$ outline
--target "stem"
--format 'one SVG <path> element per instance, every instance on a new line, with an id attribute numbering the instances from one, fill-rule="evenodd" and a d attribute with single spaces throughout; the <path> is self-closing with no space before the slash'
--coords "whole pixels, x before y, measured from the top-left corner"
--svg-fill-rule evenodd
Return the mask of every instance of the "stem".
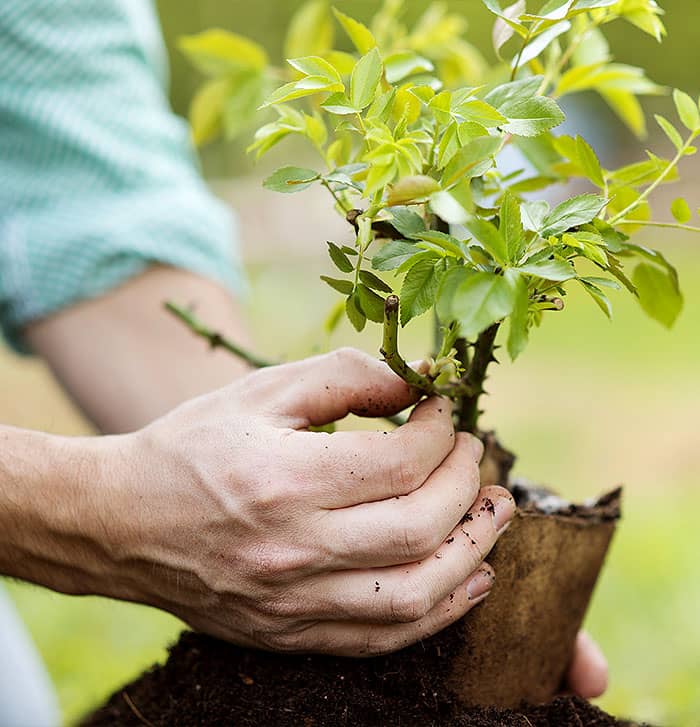
<path id="1" fill-rule="evenodd" d="M 196 335 L 208 341 L 212 349 L 221 348 L 226 350 L 245 361 L 255 368 L 266 368 L 276 364 L 263 359 L 239 346 L 219 333 L 209 329 L 189 311 L 171 302 L 166 302 L 163 307 L 181 321 Z"/>
<path id="2" fill-rule="evenodd" d="M 511 74 L 510 80 L 511 82 L 515 81 L 520 65 L 521 60 L 525 49 L 529 43 L 532 37 L 533 25 L 528 30 L 528 32 L 524 40 L 517 57 L 513 68 Z"/>
<path id="3" fill-rule="evenodd" d="M 429 395 L 435 394 L 435 388 L 432 381 L 427 377 L 420 374 L 410 367 L 398 351 L 399 297 L 395 295 L 389 295 L 386 300 L 385 305 L 384 334 L 382 347 L 380 352 L 388 366 L 411 387 Z"/>
<path id="4" fill-rule="evenodd" d="M 662 183 L 667 178 L 670 173 L 678 164 L 683 157 L 697 135 L 697 133 L 693 132 L 671 162 L 667 166 L 655 181 L 641 194 L 639 198 L 626 207 L 626 208 L 610 219 L 609 224 L 616 225 L 630 213 L 634 211 L 645 202 L 648 198 Z M 636 224 L 636 222 L 630 221 L 629 224 Z"/>
<path id="5" fill-rule="evenodd" d="M 621 220 L 616 224 L 626 224 L 650 227 L 674 229 L 700 233 L 700 227 L 697 227 L 685 224 L 678 223 L 646 221 L 628 220 Z"/>
<path id="6" fill-rule="evenodd" d="M 495 359 L 493 354 L 495 340 L 500 327 L 500 323 L 495 323 L 481 334 L 474 345 L 474 355 L 469 370 L 462 380 L 466 387 L 474 393 L 463 396 L 458 410 L 459 422 L 459 430 L 474 433 L 478 433 L 478 421 L 481 412 L 478 407 L 480 398 L 484 391 L 484 385 L 488 367 Z"/>
<path id="7" fill-rule="evenodd" d="M 321 180 L 322 185 L 329 191 L 335 200 L 337 204 L 346 215 L 350 211 L 350 207 L 342 201 L 330 184 L 326 179 L 322 177 Z"/>

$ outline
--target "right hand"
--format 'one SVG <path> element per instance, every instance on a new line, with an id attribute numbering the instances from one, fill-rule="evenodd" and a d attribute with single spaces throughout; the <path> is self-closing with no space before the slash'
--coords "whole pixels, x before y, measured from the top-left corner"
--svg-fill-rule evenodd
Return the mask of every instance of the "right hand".
<path id="1" fill-rule="evenodd" d="M 317 652 L 351 656 L 366 656 L 395 651 L 443 629 L 485 598 L 495 575 L 483 560 L 514 514 L 514 501 L 505 490 L 493 487 L 479 491 L 480 441 L 466 434 L 454 434 L 450 402 L 434 397 L 417 405 L 408 423 L 392 432 L 315 433 L 307 428 L 341 419 L 350 412 L 373 417 L 393 415 L 415 402 L 417 396 L 380 361 L 347 348 L 334 353 L 249 374 L 225 389 L 189 402 L 139 432 L 113 439 L 112 478 L 117 477 L 120 509 L 102 517 L 118 572 L 110 574 L 110 595 L 148 603 L 172 612 L 199 630 L 242 645 L 284 652 Z M 473 521 L 460 524 L 470 508 Z"/>

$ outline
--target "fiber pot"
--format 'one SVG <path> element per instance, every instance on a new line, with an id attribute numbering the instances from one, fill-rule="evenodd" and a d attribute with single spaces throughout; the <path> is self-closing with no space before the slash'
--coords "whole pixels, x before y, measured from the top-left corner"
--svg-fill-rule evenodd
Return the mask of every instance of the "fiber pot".
<path id="1" fill-rule="evenodd" d="M 321 656 L 279 655 L 241 648 L 189 632 L 172 648 L 169 660 L 114 694 L 105 706 L 86 720 L 88 725 L 193 725 L 234 724 L 238 727 L 274 724 L 278 727 L 335 727 L 339 725 L 401 725 L 413 727 L 465 727 L 525 723 L 522 716 L 495 712 L 494 708 L 516 707 L 523 702 L 549 703 L 559 691 L 572 654 L 574 644 L 619 516 L 620 491 L 610 493 L 591 506 L 569 506 L 555 515 L 538 512 L 526 492 L 513 488 L 521 507 L 489 558 L 499 576 L 490 596 L 463 619 L 436 636 L 393 655 L 363 660 Z M 538 716 L 536 724 L 583 724 L 580 710 L 597 709 L 572 702 L 552 704 L 552 722 Z M 619 724 L 614 720 L 598 713 L 596 724 Z M 562 709 L 572 711 L 571 721 L 562 719 Z"/>

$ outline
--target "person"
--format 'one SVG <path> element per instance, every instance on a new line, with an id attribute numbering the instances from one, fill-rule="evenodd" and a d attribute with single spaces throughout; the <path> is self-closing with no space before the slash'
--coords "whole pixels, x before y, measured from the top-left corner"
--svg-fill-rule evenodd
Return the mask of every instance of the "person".
<path id="1" fill-rule="evenodd" d="M 192 627 L 239 644 L 279 651 L 307 651 L 356 656 L 392 651 L 441 630 L 487 597 L 495 574 L 483 560 L 514 514 L 514 501 L 504 489 L 479 490 L 480 443 L 466 434 L 454 434 L 448 403 L 433 398 L 416 405 L 408 423 L 392 432 L 344 432 L 331 435 L 308 430 L 354 412 L 373 417 L 390 416 L 416 403 L 416 395 L 381 362 L 350 348 L 254 373 L 228 354 L 207 350 L 161 310 L 165 298 L 196 303 L 199 316 L 236 341 L 248 340 L 240 303 L 244 283 L 229 212 L 211 197 L 199 176 L 185 126 L 169 110 L 165 93 L 165 57 L 152 6 L 141 0 L 26 0 L 0 6 L 0 319 L 6 340 L 17 350 L 41 356 L 102 436 L 73 438 L 0 426 L 0 573 L 70 594 L 95 594 L 152 605 L 177 615 Z M 0 722 L 5 725 L 50 723 L 51 705 L 33 721 L 31 709 L 41 703 L 36 684 L 20 683 L 23 672 L 4 659 L 0 663 Z M 569 677 L 570 689 L 593 697 L 605 689 L 606 665 L 596 645 L 581 636 Z M 496 503 L 494 516 L 469 529 L 473 547 L 458 526 L 466 511 L 488 496 Z M 462 544 L 439 559 L 429 557 L 451 533 Z M 0 634 L 9 639 L 18 629 L 5 618 Z M 383 589 L 367 588 L 381 575 Z"/>

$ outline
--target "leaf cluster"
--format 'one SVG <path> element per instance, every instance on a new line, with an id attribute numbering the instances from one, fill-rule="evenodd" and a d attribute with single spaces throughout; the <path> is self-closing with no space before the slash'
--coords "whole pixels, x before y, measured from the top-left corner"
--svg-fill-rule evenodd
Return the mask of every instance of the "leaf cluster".
<path id="1" fill-rule="evenodd" d="M 386 295 L 400 295 L 400 325 L 433 310 L 443 333 L 435 354 L 453 378 L 469 367 L 468 352 L 488 329 L 508 321 L 507 350 L 516 359 L 548 312 L 561 312 L 570 286 L 580 286 L 608 318 L 613 314 L 608 291 L 624 289 L 636 297 L 647 314 L 668 327 L 680 314 L 682 299 L 677 272 L 660 252 L 632 243 L 629 236 L 644 226 L 662 225 L 692 229 L 690 204 L 679 198 L 671 207 L 676 223 L 654 222 L 648 198 L 661 185 L 676 181 L 681 160 L 696 151 L 695 142 L 700 133 L 700 106 L 681 90 L 673 93 L 678 119 L 655 118 L 671 144 L 669 154 L 647 152 L 646 158 L 613 170 L 606 167 L 584 137 L 556 133 L 565 117 L 559 102 L 564 95 L 594 90 L 606 100 L 634 134 L 642 136 L 647 128 L 639 97 L 664 92 L 641 69 L 614 62 L 603 30 L 614 21 L 626 22 L 661 41 L 665 34 L 661 9 L 654 0 L 548 0 L 532 11 L 523 0 L 504 8 L 498 0 L 482 0 L 495 17 L 493 44 L 500 61 L 492 68 L 464 38 L 465 21 L 435 2 L 410 29 L 402 22 L 401 0 L 386 0 L 369 26 L 329 7 L 324 0 L 310 0 L 297 15 L 286 44 L 290 56 L 286 69 L 271 68 L 261 47 L 225 31 L 212 31 L 183 40 L 183 49 L 210 78 L 193 105 L 193 132 L 200 143 L 223 131 L 237 133 L 255 105 L 276 117 L 259 127 L 249 149 L 260 157 L 291 134 L 306 138 L 319 155 L 314 169 L 291 166 L 278 170 L 264 183 L 269 190 L 298 193 L 317 183 L 329 190 L 336 208 L 356 229 L 354 245 L 327 244 L 334 273 L 322 279 L 344 298 L 328 320 L 330 331 L 344 314 L 358 331 L 371 322 L 384 323 Z M 498 169 L 498 156 L 507 144 L 517 147 L 527 164 L 509 175 Z M 544 191 L 575 181 L 589 190 L 553 205 L 544 199 Z M 351 53 L 333 47 L 337 32 L 344 32 L 355 51 Z M 454 347 L 460 340 L 468 354 L 457 360 Z M 264 91 L 273 78 L 277 88 Z"/>

